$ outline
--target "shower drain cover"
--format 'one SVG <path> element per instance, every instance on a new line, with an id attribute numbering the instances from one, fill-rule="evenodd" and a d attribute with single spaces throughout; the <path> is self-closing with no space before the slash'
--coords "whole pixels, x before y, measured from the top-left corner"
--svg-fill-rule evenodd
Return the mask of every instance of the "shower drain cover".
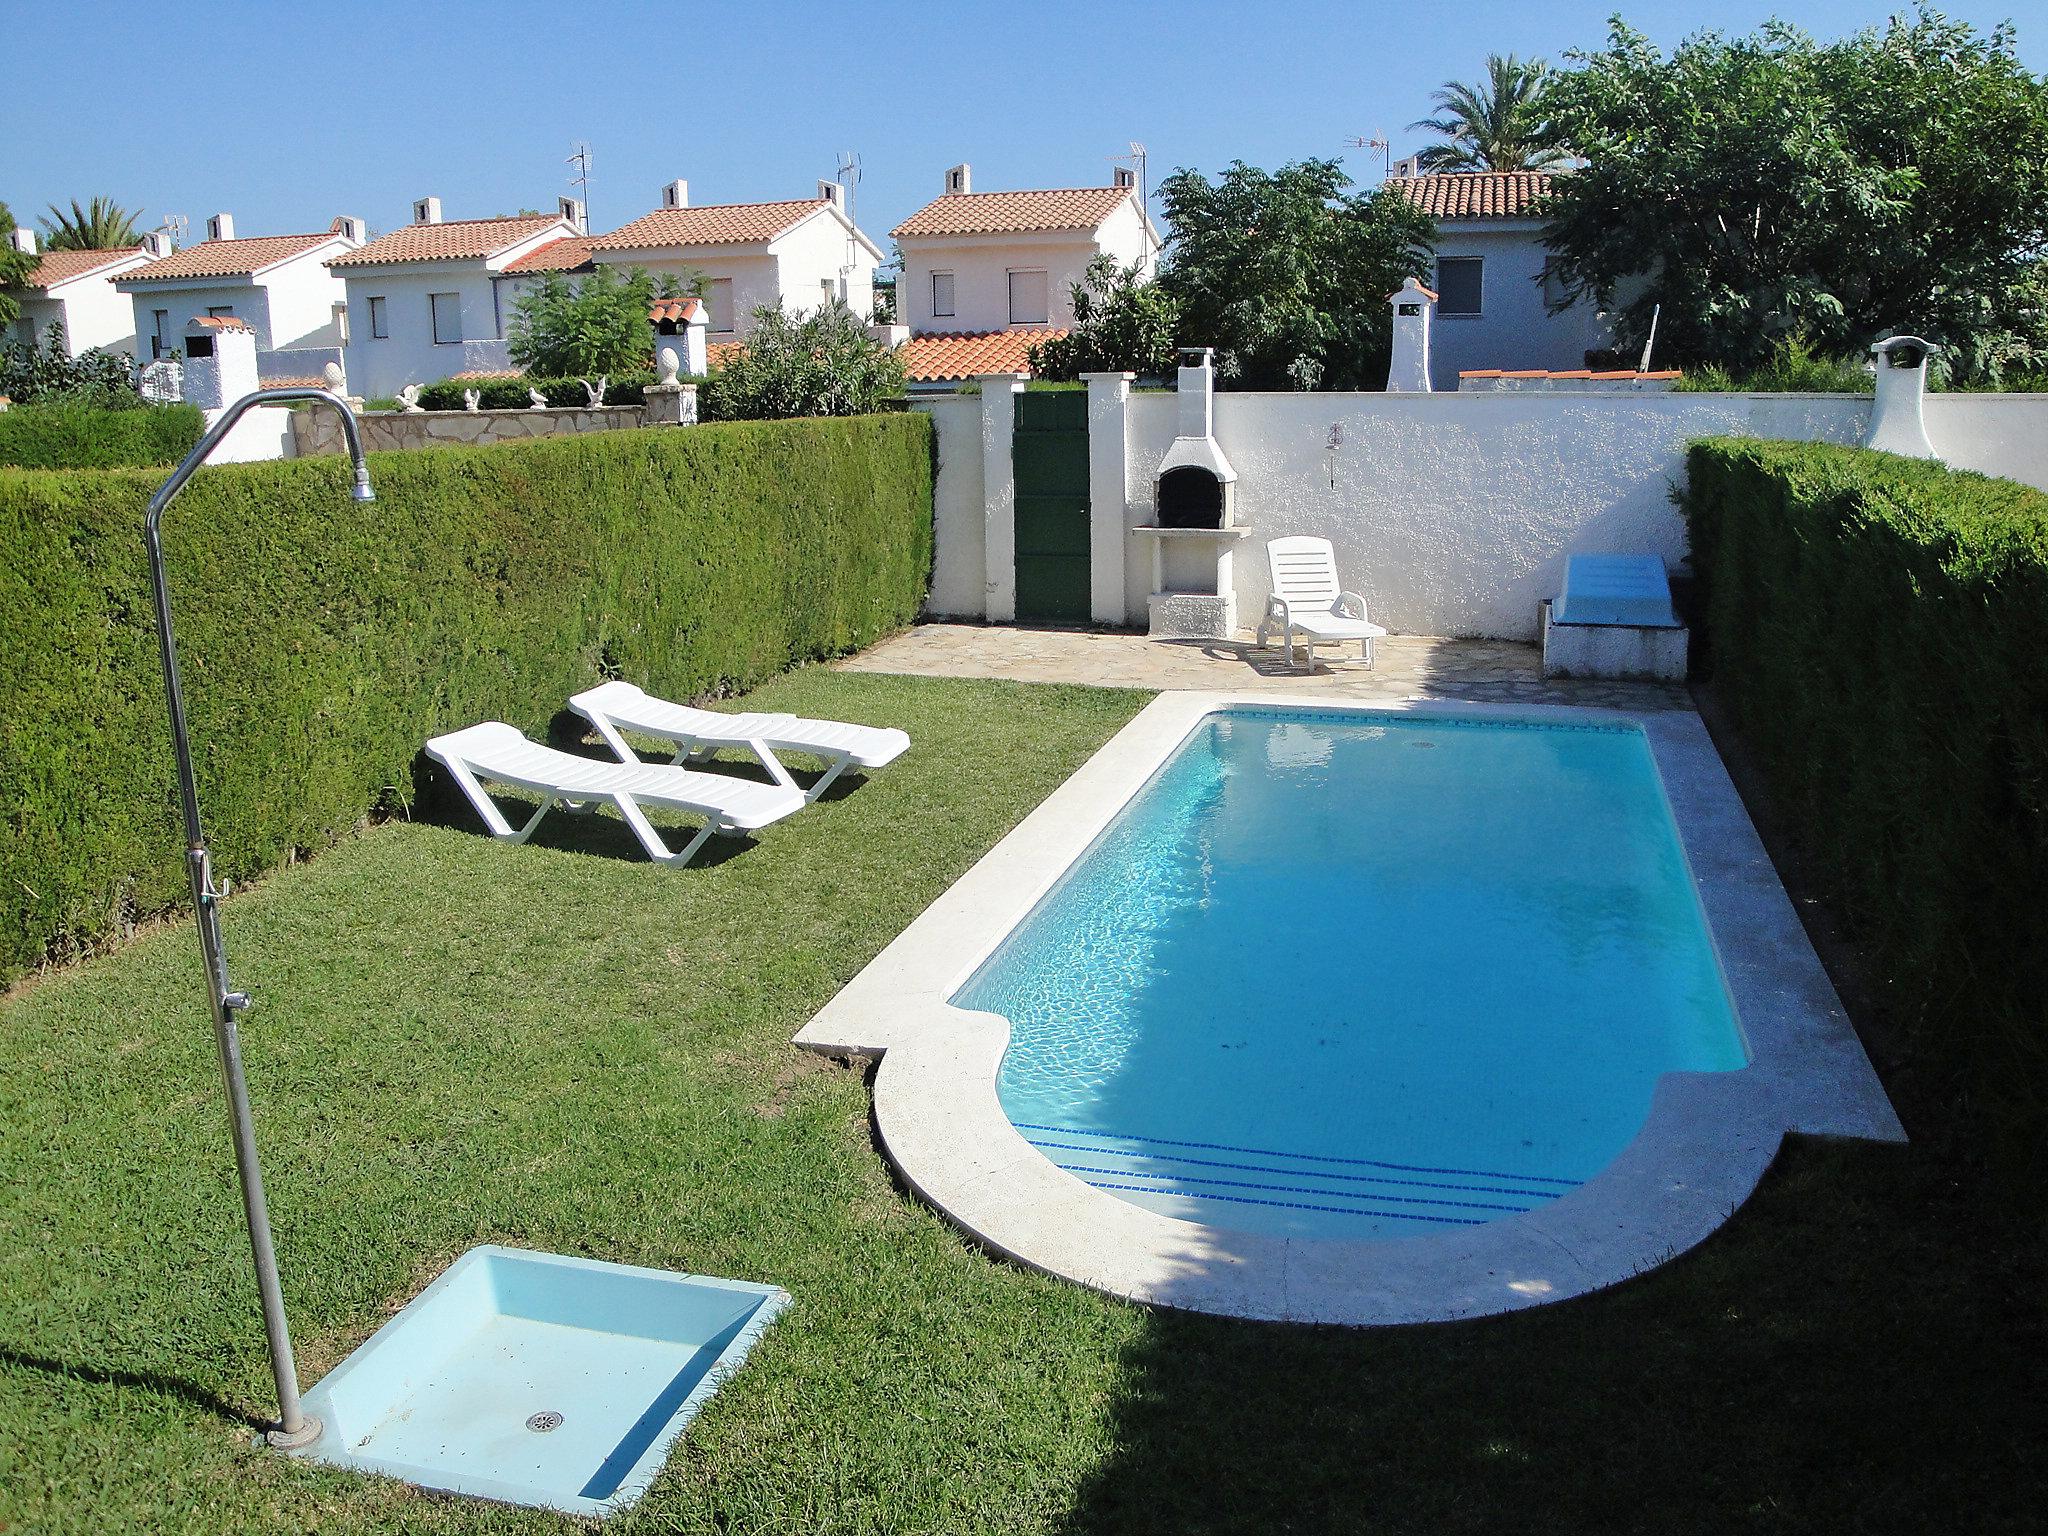
<path id="1" fill-rule="evenodd" d="M 559 1412 L 551 1410 L 543 1410 L 530 1415 L 525 1422 L 527 1429 L 537 1433 L 548 1433 L 559 1427 L 563 1422 L 563 1415 Z"/>

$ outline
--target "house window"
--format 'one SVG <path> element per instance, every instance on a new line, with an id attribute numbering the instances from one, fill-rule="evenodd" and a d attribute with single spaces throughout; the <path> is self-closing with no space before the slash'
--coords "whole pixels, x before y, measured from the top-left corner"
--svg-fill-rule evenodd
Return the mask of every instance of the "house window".
<path id="1" fill-rule="evenodd" d="M 931 273 L 932 297 L 932 313 L 935 318 L 950 318 L 955 316 L 955 275 L 949 271 L 935 271 Z"/>
<path id="2" fill-rule="evenodd" d="M 208 316 L 213 318 L 232 317 L 234 313 L 233 305 L 219 305 L 217 306 L 208 306 L 206 312 Z"/>
<path id="3" fill-rule="evenodd" d="M 460 295 L 456 293 L 433 293 L 429 295 L 434 344 L 459 344 L 462 339 L 460 315 Z"/>
<path id="4" fill-rule="evenodd" d="M 827 278 L 820 281 L 821 297 L 821 308 L 830 308 L 836 297 L 836 285 L 833 279 Z"/>
<path id="5" fill-rule="evenodd" d="M 708 327 L 713 333 L 731 333 L 735 328 L 735 317 L 733 311 L 733 284 L 730 278 L 715 278 L 706 285 L 704 301 L 708 314 Z"/>
<path id="6" fill-rule="evenodd" d="M 388 339 L 387 302 L 384 296 L 372 296 L 367 299 L 371 338 L 376 339 Z"/>
<path id="7" fill-rule="evenodd" d="M 1483 258 L 1475 257 L 1439 258 L 1436 273 L 1436 287 L 1438 295 L 1438 314 L 1443 315 L 1478 315 L 1482 313 L 1482 282 Z"/>
<path id="8" fill-rule="evenodd" d="M 1009 315 L 1011 324 L 1045 324 L 1049 318 L 1047 273 L 1041 269 L 1009 272 Z"/>
<path id="9" fill-rule="evenodd" d="M 332 309 L 334 330 L 339 344 L 346 345 L 350 338 L 350 324 L 346 303 L 332 305 Z"/>
<path id="10" fill-rule="evenodd" d="M 172 350 L 168 334 L 169 328 L 169 310 L 157 309 L 153 311 L 152 359 L 162 359 Z"/>

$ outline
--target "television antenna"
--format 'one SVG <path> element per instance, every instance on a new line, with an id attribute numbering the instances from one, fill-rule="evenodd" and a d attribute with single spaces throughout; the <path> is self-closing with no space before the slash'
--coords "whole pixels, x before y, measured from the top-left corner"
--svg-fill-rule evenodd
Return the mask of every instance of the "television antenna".
<path id="1" fill-rule="evenodd" d="M 1351 137 L 1344 142 L 1349 147 L 1381 152 L 1382 158 L 1383 181 L 1391 176 L 1391 141 L 1385 134 L 1368 137 Z"/>
<path id="2" fill-rule="evenodd" d="M 579 201 L 583 204 L 586 226 L 588 225 L 590 204 L 588 190 L 594 158 L 588 141 L 576 140 L 573 144 L 572 154 L 564 162 L 576 168 L 568 181 L 577 188 Z"/>
<path id="3" fill-rule="evenodd" d="M 164 234 L 174 250 L 182 248 L 189 231 L 189 220 L 185 215 L 177 213 L 165 213 L 158 227 L 158 231 Z"/>

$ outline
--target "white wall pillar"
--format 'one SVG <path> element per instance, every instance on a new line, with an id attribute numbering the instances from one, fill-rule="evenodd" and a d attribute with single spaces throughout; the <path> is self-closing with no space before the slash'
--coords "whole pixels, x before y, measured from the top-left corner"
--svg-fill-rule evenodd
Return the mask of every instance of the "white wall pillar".
<path id="1" fill-rule="evenodd" d="M 1125 594 L 1125 562 L 1128 537 L 1127 408 L 1133 372 L 1094 372 L 1081 375 L 1088 388 L 1090 540 L 1090 617 L 1094 623 L 1120 625 L 1129 622 Z"/>
<path id="2" fill-rule="evenodd" d="M 992 622 L 1014 622 L 1016 615 L 1015 525 L 1016 501 L 1013 450 L 1016 398 L 1025 388 L 1020 375 L 1006 373 L 980 376 L 984 507 L 985 617 Z"/>
<path id="3" fill-rule="evenodd" d="M 1389 299 L 1392 310 L 1392 347 L 1387 392 L 1431 392 L 1430 369 L 1430 336 L 1431 318 L 1437 295 L 1410 276 Z"/>
<path id="4" fill-rule="evenodd" d="M 1925 430 L 1923 409 L 1926 365 L 1931 344 L 1915 336 L 1893 336 L 1871 346 L 1876 366 L 1875 392 L 1869 428 L 1863 446 L 1876 450 L 1920 458 L 1937 458 Z"/>

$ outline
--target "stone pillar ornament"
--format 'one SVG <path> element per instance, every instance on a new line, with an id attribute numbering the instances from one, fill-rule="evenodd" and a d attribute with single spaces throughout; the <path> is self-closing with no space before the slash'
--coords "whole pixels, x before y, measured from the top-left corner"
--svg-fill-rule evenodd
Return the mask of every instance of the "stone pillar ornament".
<path id="1" fill-rule="evenodd" d="M 1391 360 L 1386 388 L 1388 392 L 1432 392 L 1430 377 L 1430 332 L 1433 309 L 1438 296 L 1411 276 L 1404 280 L 1402 287 L 1388 298 L 1393 311 Z"/>
<path id="2" fill-rule="evenodd" d="M 1868 448 L 1922 459 L 1938 459 L 1925 430 L 1923 408 L 1926 366 L 1934 345 L 1916 336 L 1891 336 L 1871 346 L 1875 364 L 1875 392 L 1870 421 L 1863 445 Z"/>

